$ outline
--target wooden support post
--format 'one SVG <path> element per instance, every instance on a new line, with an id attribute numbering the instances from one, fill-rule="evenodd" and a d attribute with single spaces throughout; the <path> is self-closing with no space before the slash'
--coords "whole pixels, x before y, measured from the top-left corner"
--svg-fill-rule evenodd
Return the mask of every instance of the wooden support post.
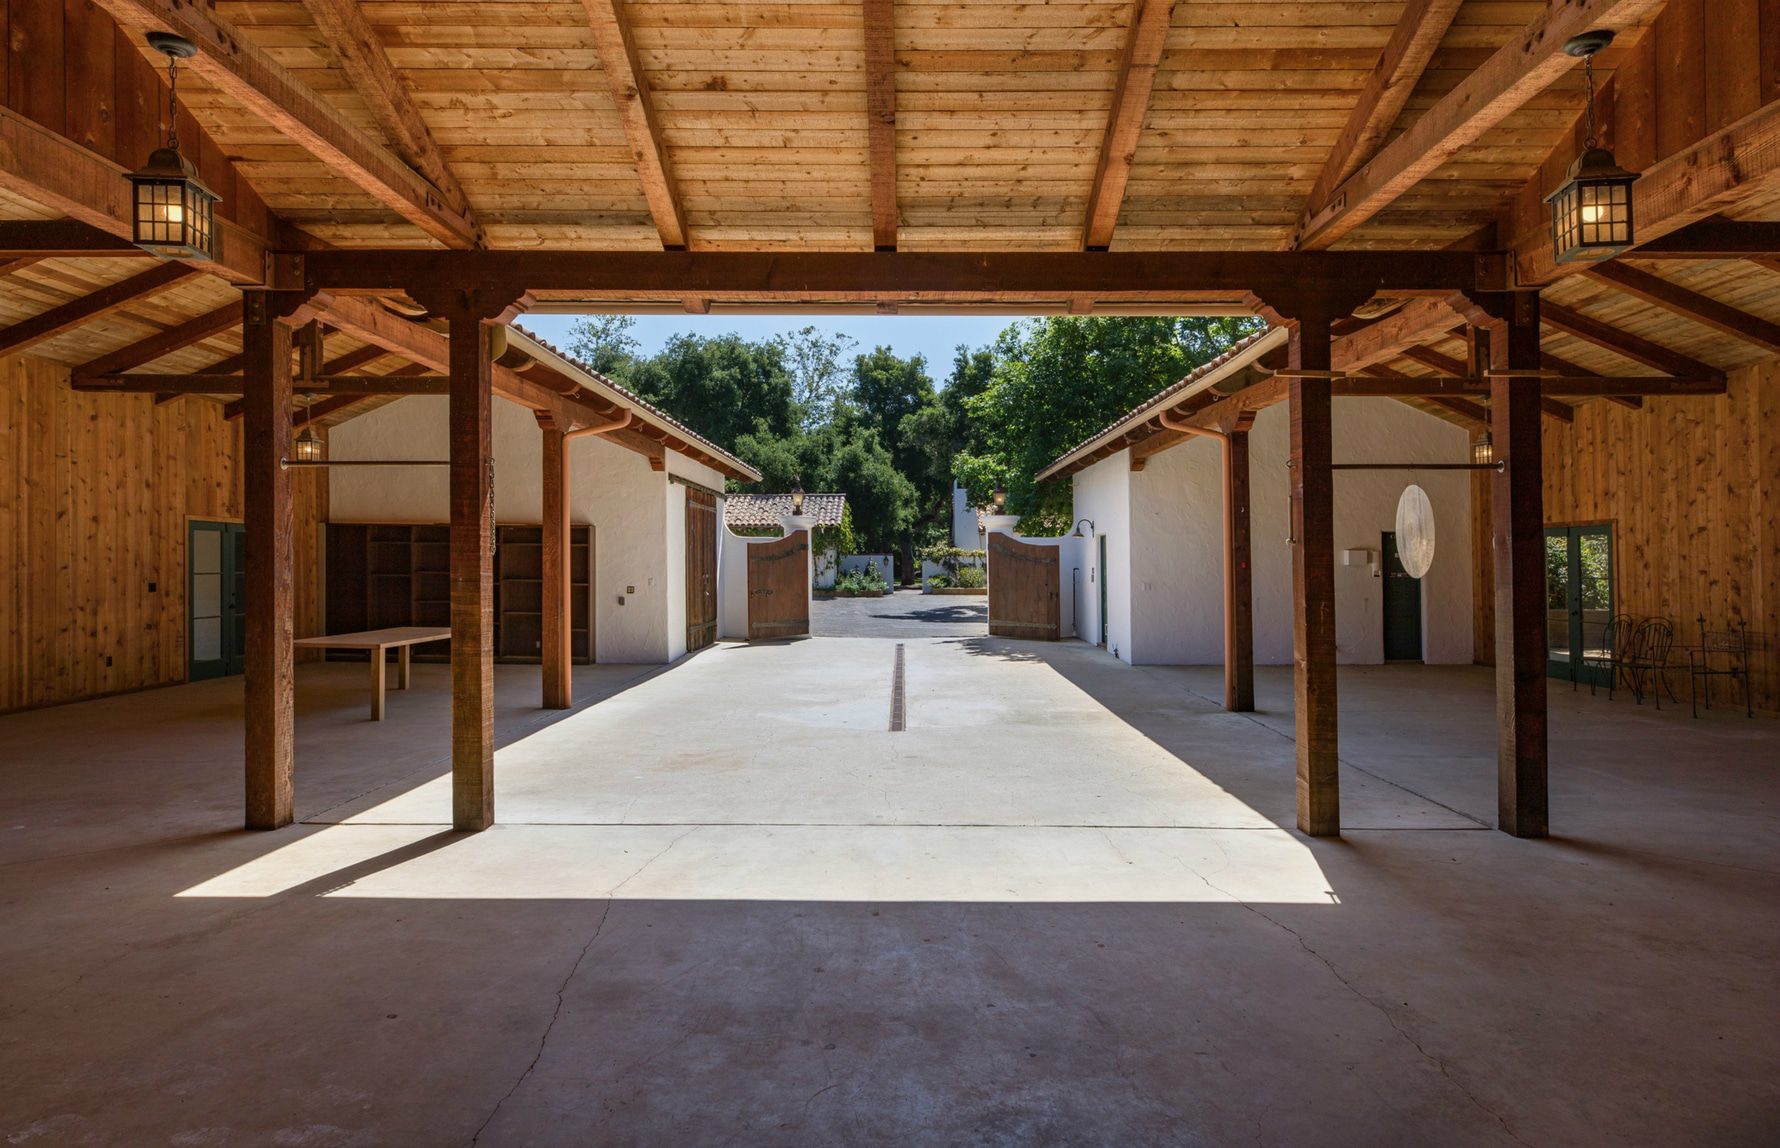
<path id="1" fill-rule="evenodd" d="M 1340 834 L 1332 462 L 1332 389 L 1330 379 L 1298 376 L 1289 382 L 1291 527 L 1293 540 L 1293 579 L 1294 687 L 1297 763 L 1297 822 L 1300 830 L 1310 836 L 1335 836 Z M 1331 360 L 1330 316 L 1313 311 L 1301 316 L 1290 337 L 1288 368 L 1303 371 L 1328 371 Z"/>
<path id="2" fill-rule="evenodd" d="M 1518 292 L 1497 297 L 1479 296 L 1479 307 L 1490 320 L 1490 360 L 1496 370 L 1527 370 L 1527 376 L 1491 376 L 1492 438 L 1497 459 L 1506 459 L 1506 469 L 1490 474 L 1494 565 L 1498 751 L 1498 828 L 1519 837 L 1544 837 L 1548 829 L 1547 765 L 1546 600 L 1543 508 L 1539 330 L 1540 302 L 1536 292 Z"/>
<path id="3" fill-rule="evenodd" d="M 569 464 L 564 431 L 547 418 L 539 418 L 542 434 L 542 524 L 543 546 L 542 577 L 542 707 L 548 709 L 567 709 L 572 707 L 571 655 L 572 597 L 568 495 Z"/>
<path id="4" fill-rule="evenodd" d="M 1254 704 L 1253 603 L 1250 534 L 1250 488 L 1249 435 L 1246 425 L 1227 434 L 1222 443 L 1224 502 L 1225 579 L 1224 584 L 1226 710 L 1233 712 L 1253 712 Z"/>
<path id="5" fill-rule="evenodd" d="M 493 825 L 493 577 L 492 347 L 490 323 L 471 314 L 455 313 L 449 317 L 449 457 L 453 824 L 458 831 L 478 831 Z"/>
<path id="6" fill-rule="evenodd" d="M 245 647 L 245 823 L 249 829 L 275 829 L 293 822 L 293 734 L 294 726 L 292 477 L 282 466 L 291 445 L 291 330 L 268 293 L 255 291 L 245 295 L 243 340 L 244 358 L 243 488 L 246 556 Z"/>

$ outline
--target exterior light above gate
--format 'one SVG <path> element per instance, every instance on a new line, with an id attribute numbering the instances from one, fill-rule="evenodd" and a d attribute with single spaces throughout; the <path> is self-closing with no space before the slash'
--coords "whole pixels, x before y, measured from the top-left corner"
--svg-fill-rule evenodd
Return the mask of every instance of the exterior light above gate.
<path id="1" fill-rule="evenodd" d="M 163 258 L 208 259 L 214 258 L 214 208 L 218 197 L 198 176 L 195 166 L 180 153 L 177 131 L 178 113 L 176 81 L 178 60 L 195 56 L 197 49 L 188 39 L 169 33 L 151 31 L 146 38 L 150 46 L 166 55 L 169 61 L 169 132 L 167 145 L 152 152 L 145 166 L 129 175 L 133 190 L 133 243 Z"/>
<path id="2" fill-rule="evenodd" d="M 1635 234 L 1631 186 L 1640 175 L 1620 168 L 1611 150 L 1598 146 L 1595 118 L 1595 99 L 1592 56 L 1613 41 L 1612 31 L 1596 31 L 1575 36 L 1563 45 L 1566 54 L 1584 59 L 1588 85 L 1588 131 L 1583 152 L 1569 168 L 1567 179 L 1545 200 L 1552 205 L 1552 232 L 1554 257 L 1557 262 L 1592 261 L 1614 257 L 1635 245 Z"/>
<path id="3" fill-rule="evenodd" d="M 1472 446 L 1473 462 L 1481 466 L 1491 465 L 1495 461 L 1492 436 L 1489 431 L 1484 431 L 1473 442 Z"/>
<path id="4" fill-rule="evenodd" d="M 1095 523 L 1091 519 L 1083 518 L 1077 522 L 1071 535 L 1074 538 L 1086 538 L 1092 536 L 1096 529 Z M 1085 524 L 1087 531 L 1082 530 Z"/>
<path id="5" fill-rule="evenodd" d="M 796 477 L 790 493 L 792 501 L 792 516 L 797 517 L 802 517 L 805 500 L 805 492 L 801 485 L 801 477 Z"/>
<path id="6" fill-rule="evenodd" d="M 314 432 L 312 425 L 312 414 L 313 396 L 309 395 L 306 400 L 304 425 L 293 446 L 293 456 L 296 461 L 313 462 L 322 461 L 325 457 L 325 444 Z"/>
<path id="7" fill-rule="evenodd" d="M 998 514 L 1005 509 L 1006 495 L 1006 491 L 1004 486 L 998 485 L 993 492 L 993 499 L 995 508 Z"/>

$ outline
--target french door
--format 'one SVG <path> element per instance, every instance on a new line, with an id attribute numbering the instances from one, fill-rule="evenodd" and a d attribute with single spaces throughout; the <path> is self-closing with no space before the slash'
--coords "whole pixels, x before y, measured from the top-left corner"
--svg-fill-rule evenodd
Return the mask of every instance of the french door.
<path id="1" fill-rule="evenodd" d="M 189 681 L 239 674 L 244 670 L 245 630 L 245 530 L 242 524 L 193 520 L 188 527 L 187 584 L 188 625 L 187 644 Z"/>
<path id="2" fill-rule="evenodd" d="M 1545 531 L 1547 587 L 1547 675 L 1567 681 L 1607 685 L 1608 672 L 1604 663 L 1607 624 L 1614 614 L 1613 546 L 1610 525 L 1550 527 Z"/>

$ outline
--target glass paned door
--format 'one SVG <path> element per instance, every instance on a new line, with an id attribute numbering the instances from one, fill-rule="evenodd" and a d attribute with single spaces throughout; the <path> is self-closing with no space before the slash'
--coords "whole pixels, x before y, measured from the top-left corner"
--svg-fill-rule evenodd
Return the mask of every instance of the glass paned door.
<path id="1" fill-rule="evenodd" d="M 218 522 L 191 521 L 188 536 L 188 681 L 242 673 L 244 666 L 244 621 L 245 533 L 242 524 Z"/>
<path id="2" fill-rule="evenodd" d="M 1546 535 L 1548 676 L 1570 681 L 1607 685 L 1607 634 L 1614 607 L 1611 528 L 1605 525 L 1547 528 Z"/>

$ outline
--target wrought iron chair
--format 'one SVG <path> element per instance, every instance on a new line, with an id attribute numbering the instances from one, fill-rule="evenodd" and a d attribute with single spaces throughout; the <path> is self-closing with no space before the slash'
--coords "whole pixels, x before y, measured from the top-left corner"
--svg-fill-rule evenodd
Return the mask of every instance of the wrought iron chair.
<path id="1" fill-rule="evenodd" d="M 1673 625 L 1668 619 L 1659 617 L 1645 618 L 1635 629 L 1632 645 L 1625 664 L 1630 676 L 1629 684 L 1639 705 L 1643 702 L 1645 675 L 1650 677 L 1657 710 L 1661 709 L 1661 693 L 1666 687 L 1673 703 L 1679 702 L 1668 679 L 1668 672 L 1673 668 L 1669 663 L 1669 656 L 1673 646 Z"/>
<path id="2" fill-rule="evenodd" d="M 1689 650 L 1690 690 L 1694 717 L 1698 718 L 1701 684 L 1705 685 L 1706 709 L 1711 710 L 1711 678 L 1726 677 L 1741 683 L 1747 717 L 1753 717 L 1750 689 L 1749 656 L 1752 644 L 1746 621 L 1738 619 L 1735 629 L 1709 631 L 1703 614 L 1698 617 L 1699 645 Z"/>
<path id="3" fill-rule="evenodd" d="M 1637 620 L 1630 614 L 1613 615 L 1602 627 L 1600 646 L 1594 650 L 1584 650 L 1579 661 L 1583 669 L 1606 669 L 1608 677 L 1609 701 L 1613 699 L 1617 681 L 1624 671 L 1625 658 L 1637 625 Z M 1596 681 L 1590 677 L 1591 697 L 1596 693 Z M 1573 691 L 1577 684 L 1573 679 Z"/>

